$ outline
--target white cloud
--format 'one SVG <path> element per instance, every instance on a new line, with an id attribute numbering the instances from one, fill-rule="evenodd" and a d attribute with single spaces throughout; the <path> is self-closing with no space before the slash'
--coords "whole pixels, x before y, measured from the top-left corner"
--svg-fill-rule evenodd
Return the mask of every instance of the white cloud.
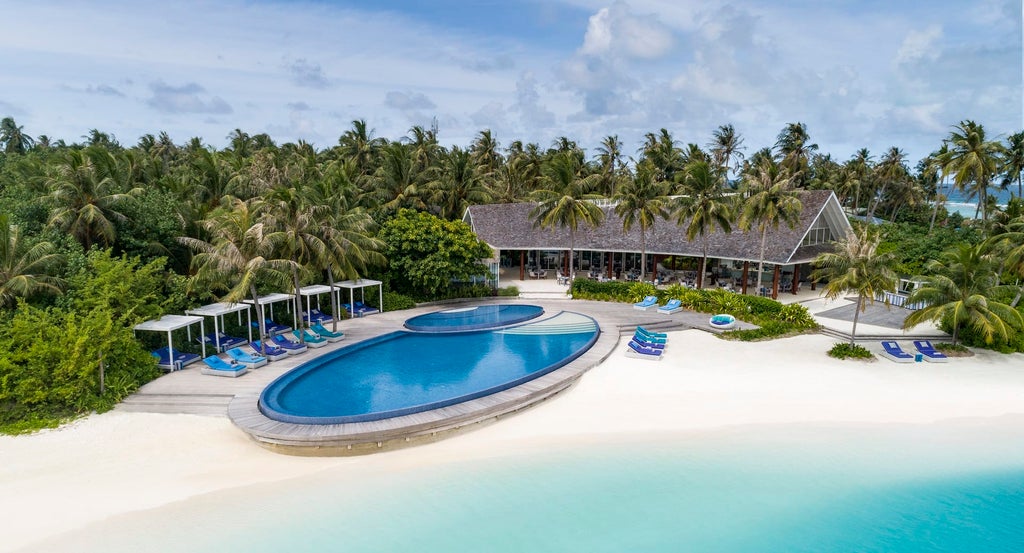
<path id="1" fill-rule="evenodd" d="M 331 82 L 324 74 L 320 64 L 310 62 L 304 58 L 297 59 L 285 62 L 285 68 L 291 75 L 292 83 L 298 86 L 319 89 L 329 88 Z"/>
<path id="2" fill-rule="evenodd" d="M 927 57 L 934 59 L 939 48 L 937 43 L 942 39 L 943 33 L 941 25 L 931 25 L 921 31 L 913 30 L 909 32 L 898 50 L 895 60 L 897 64 L 911 62 L 915 60 Z"/>
<path id="3" fill-rule="evenodd" d="M 157 81 L 148 85 L 153 95 L 145 102 L 151 107 L 159 111 L 172 114 L 191 113 L 220 114 L 230 114 L 234 110 L 219 96 L 208 96 L 204 88 L 193 82 L 178 86 L 170 85 L 162 81 Z"/>
<path id="4" fill-rule="evenodd" d="M 405 111 L 412 110 L 433 109 L 437 107 L 435 103 L 422 93 L 412 92 L 388 91 L 385 96 L 385 105 L 392 108 Z"/>
<path id="5" fill-rule="evenodd" d="M 625 2 L 617 2 L 609 8 L 602 8 L 589 19 L 587 30 L 579 53 L 585 56 L 619 56 L 633 58 L 657 58 L 666 54 L 673 45 L 672 33 L 655 17 L 635 14 Z"/>

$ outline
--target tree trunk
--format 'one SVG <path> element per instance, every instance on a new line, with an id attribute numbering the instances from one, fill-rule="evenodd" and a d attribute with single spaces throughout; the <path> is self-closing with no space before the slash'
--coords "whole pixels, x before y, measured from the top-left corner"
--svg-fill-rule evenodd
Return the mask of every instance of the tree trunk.
<path id="1" fill-rule="evenodd" d="M 767 228 L 766 224 L 762 229 L 762 231 L 757 276 L 757 280 L 755 286 L 755 294 L 760 296 L 760 291 L 763 274 L 764 256 L 766 242 Z"/>
<path id="2" fill-rule="evenodd" d="M 305 345 L 305 334 L 304 329 L 305 322 L 303 316 L 301 301 L 301 297 L 299 293 L 299 280 L 297 268 L 293 268 L 294 300 L 294 304 L 296 307 L 297 322 L 299 343 Z"/>
<path id="3" fill-rule="evenodd" d="M 641 225 L 641 261 L 640 282 L 644 281 L 645 276 L 646 272 L 646 256 L 645 233 L 645 229 L 643 225 Z"/>
<path id="4" fill-rule="evenodd" d="M 703 253 L 700 269 L 698 276 L 698 289 L 702 288 L 703 279 L 706 273 L 707 251 L 707 238 L 705 234 L 702 238 L 703 247 L 702 251 L 702 255 Z"/>
<path id="5" fill-rule="evenodd" d="M 340 303 L 340 299 L 336 298 L 336 293 L 334 287 L 333 273 L 331 265 L 328 262 L 327 267 L 329 285 L 331 289 L 330 295 L 331 299 L 332 321 L 332 332 L 336 332 L 338 320 L 340 317 L 340 305 L 336 305 L 336 303 Z"/>
<path id="6" fill-rule="evenodd" d="M 863 294 L 858 294 L 858 298 L 857 307 L 854 316 L 850 343 L 851 347 L 855 345 L 856 329 L 863 303 L 864 298 Z"/>
<path id="7" fill-rule="evenodd" d="M 933 209 L 933 213 L 931 217 L 929 228 L 929 234 L 931 234 L 934 228 L 935 221 L 937 216 L 937 211 L 940 206 L 939 200 L 936 200 L 935 205 Z"/>
<path id="8" fill-rule="evenodd" d="M 267 351 L 266 344 L 266 329 L 265 316 L 259 302 L 257 293 L 254 285 L 250 284 L 250 293 L 253 299 L 253 304 L 257 314 L 258 326 L 258 332 L 261 353 L 265 356 Z"/>

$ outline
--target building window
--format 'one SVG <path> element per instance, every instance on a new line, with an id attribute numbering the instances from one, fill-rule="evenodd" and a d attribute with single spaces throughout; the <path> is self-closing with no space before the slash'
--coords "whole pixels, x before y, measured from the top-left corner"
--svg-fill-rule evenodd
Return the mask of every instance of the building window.
<path id="1" fill-rule="evenodd" d="M 817 225 L 809 230 L 802 243 L 803 246 L 809 246 L 828 243 L 833 241 L 833 237 L 828 226 L 823 224 L 821 225 Z"/>

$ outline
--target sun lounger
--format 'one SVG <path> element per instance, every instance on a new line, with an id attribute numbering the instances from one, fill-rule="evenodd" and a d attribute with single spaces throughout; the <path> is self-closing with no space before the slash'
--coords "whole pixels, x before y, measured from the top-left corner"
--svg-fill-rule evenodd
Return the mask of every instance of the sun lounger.
<path id="1" fill-rule="evenodd" d="M 629 357 L 651 360 L 660 360 L 663 350 L 647 348 L 630 339 L 625 355 Z"/>
<path id="2" fill-rule="evenodd" d="M 286 325 L 280 325 L 275 323 L 267 318 L 266 323 L 266 333 L 271 336 L 275 334 L 283 334 L 293 329 Z M 253 328 L 258 330 L 259 326 L 259 321 L 253 321 Z"/>
<path id="3" fill-rule="evenodd" d="M 881 355 L 895 362 L 904 363 L 914 362 L 914 356 L 902 350 L 898 343 L 894 341 L 882 341 L 883 351 Z"/>
<path id="4" fill-rule="evenodd" d="M 647 296 L 642 301 L 633 304 L 634 309 L 646 311 L 648 309 L 657 305 L 657 296 Z"/>
<path id="5" fill-rule="evenodd" d="M 209 347 L 213 347 L 217 351 L 224 351 L 231 348 L 240 346 L 246 343 L 246 339 L 227 335 L 222 332 L 218 333 L 210 333 L 199 338 L 204 343 Z"/>
<path id="6" fill-rule="evenodd" d="M 157 358 L 158 367 L 168 370 L 179 370 L 192 363 L 199 361 L 202 358 L 197 354 L 183 352 L 172 348 L 165 347 L 152 351 L 152 355 Z M 173 356 L 173 366 L 171 361 Z"/>
<path id="7" fill-rule="evenodd" d="M 326 346 L 329 342 L 327 340 L 305 329 L 293 331 L 293 335 L 297 338 L 303 339 L 306 345 L 311 348 L 318 348 Z"/>
<path id="8" fill-rule="evenodd" d="M 238 363 L 231 363 L 227 362 L 214 354 L 203 359 L 205 366 L 201 368 L 201 373 L 205 375 L 232 377 L 238 377 L 248 372 L 248 368 L 244 364 Z"/>
<path id="9" fill-rule="evenodd" d="M 340 331 L 335 332 L 329 330 L 320 323 L 315 324 L 311 325 L 311 330 L 315 332 L 323 338 L 324 338 L 329 342 L 335 342 L 344 339 L 344 333 Z"/>
<path id="10" fill-rule="evenodd" d="M 682 310 L 681 300 L 677 299 L 670 299 L 665 305 L 658 307 L 657 312 L 665 314 L 671 314 Z"/>
<path id="11" fill-rule="evenodd" d="M 914 345 L 918 352 L 923 355 L 923 360 L 930 362 L 949 362 L 949 357 L 935 349 L 933 345 L 927 340 L 922 341 L 914 341 Z"/>
<path id="12" fill-rule="evenodd" d="M 303 320 L 308 323 L 319 323 L 330 322 L 334 319 L 329 315 L 325 314 L 318 309 L 312 307 L 308 312 L 303 314 Z"/>
<path id="13" fill-rule="evenodd" d="M 640 336 L 634 335 L 631 340 L 646 348 L 663 350 L 666 346 L 664 339 L 659 339 L 662 341 L 649 341 Z"/>
<path id="14" fill-rule="evenodd" d="M 637 334 L 651 338 L 660 338 L 664 339 L 669 337 L 669 335 L 663 332 L 652 332 L 642 327 L 637 327 Z"/>
<path id="15" fill-rule="evenodd" d="M 378 309 L 367 305 L 362 302 L 355 302 L 354 307 L 355 312 L 357 312 L 359 316 L 376 313 L 380 311 Z"/>
<path id="16" fill-rule="evenodd" d="M 285 350 L 291 355 L 295 355 L 303 353 L 307 350 L 307 346 L 301 344 L 290 339 L 283 335 L 274 335 L 271 339 L 274 344 Z"/>
<path id="17" fill-rule="evenodd" d="M 268 342 L 264 347 L 259 340 L 250 343 L 250 348 L 257 354 L 265 357 L 272 362 L 288 357 L 288 352 L 282 348 Z"/>
<path id="18" fill-rule="evenodd" d="M 239 348 L 232 348 L 226 352 L 231 359 L 246 366 L 246 368 L 253 369 L 266 365 L 268 361 L 266 357 L 258 355 L 252 355 Z"/>

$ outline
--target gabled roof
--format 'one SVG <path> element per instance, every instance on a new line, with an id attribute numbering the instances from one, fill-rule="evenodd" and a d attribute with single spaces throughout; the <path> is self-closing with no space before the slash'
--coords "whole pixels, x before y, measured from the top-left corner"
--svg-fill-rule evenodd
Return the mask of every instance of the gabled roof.
<path id="1" fill-rule="evenodd" d="M 568 249 L 570 245 L 570 232 L 564 228 L 543 229 L 536 227 L 530 214 L 537 203 L 475 205 L 468 208 L 464 217 L 478 237 L 495 249 L 547 250 Z M 799 191 L 803 209 L 797 225 L 792 230 L 783 223 L 777 229 L 769 228 L 766 239 L 765 262 L 784 264 L 809 262 L 820 253 L 831 250 L 829 244 L 800 247 L 804 238 L 819 218 L 829 226 L 832 236 L 839 238 L 847 236 L 851 228 L 834 193 L 826 190 Z M 602 207 L 606 218 L 597 228 L 582 226 L 576 232 L 574 249 L 616 252 L 640 252 L 641 230 L 635 224 L 629 232 L 623 230 L 622 218 L 616 214 L 613 207 Z M 653 254 L 701 257 L 703 245 L 700 238 L 690 242 L 685 237 L 686 222 L 678 226 L 674 220 L 659 219 L 646 233 L 646 251 Z M 709 257 L 724 259 L 758 261 L 760 248 L 760 233 L 755 230 L 744 232 L 734 229 L 732 233 L 713 232 L 707 236 Z"/>

